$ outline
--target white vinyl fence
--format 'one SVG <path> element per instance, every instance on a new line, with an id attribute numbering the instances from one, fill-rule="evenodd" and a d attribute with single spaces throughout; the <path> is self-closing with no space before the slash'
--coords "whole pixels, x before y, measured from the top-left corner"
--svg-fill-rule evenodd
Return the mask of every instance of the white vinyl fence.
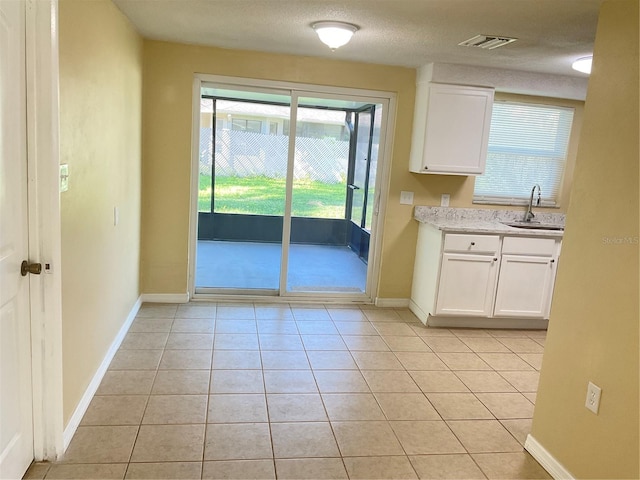
<path id="1" fill-rule="evenodd" d="M 224 129 L 217 131 L 215 150 L 215 165 L 216 175 L 244 177 L 251 176 L 264 176 L 272 178 L 286 178 L 289 136 L 284 135 L 273 135 Z M 321 139 L 317 138 L 297 137 L 295 146 L 294 179 L 299 180 L 305 179 L 327 183 L 336 183 L 345 182 L 346 178 L 349 152 L 349 142 L 326 138 Z M 202 128 L 200 132 L 200 175 L 211 175 L 212 165 L 213 132 L 211 128 Z"/>

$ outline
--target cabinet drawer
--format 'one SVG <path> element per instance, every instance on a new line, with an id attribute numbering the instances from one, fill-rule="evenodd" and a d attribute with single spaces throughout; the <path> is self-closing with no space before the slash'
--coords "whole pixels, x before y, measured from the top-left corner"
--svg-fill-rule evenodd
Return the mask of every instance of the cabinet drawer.
<path id="1" fill-rule="evenodd" d="M 556 251 L 556 240 L 552 238 L 540 238 L 518 237 L 510 237 L 506 236 L 503 240 L 502 250 L 502 254 L 518 254 L 536 256 L 553 256 Z"/>
<path id="2" fill-rule="evenodd" d="M 444 252 L 462 252 L 481 254 L 497 254 L 500 249 L 500 236 L 487 235 L 447 234 L 446 233 L 444 243 Z"/>

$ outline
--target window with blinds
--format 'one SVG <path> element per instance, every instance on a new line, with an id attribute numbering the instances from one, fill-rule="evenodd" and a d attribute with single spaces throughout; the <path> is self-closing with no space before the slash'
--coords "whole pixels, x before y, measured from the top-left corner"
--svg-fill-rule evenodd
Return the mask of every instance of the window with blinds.
<path id="1" fill-rule="evenodd" d="M 507 102 L 496 102 L 493 106 L 485 173 L 475 178 L 474 203 L 484 203 L 518 205 L 527 203 L 533 186 L 537 183 L 541 187 L 543 207 L 556 205 L 562 182 L 574 112 L 572 108 L 532 104 L 526 104 Z"/>

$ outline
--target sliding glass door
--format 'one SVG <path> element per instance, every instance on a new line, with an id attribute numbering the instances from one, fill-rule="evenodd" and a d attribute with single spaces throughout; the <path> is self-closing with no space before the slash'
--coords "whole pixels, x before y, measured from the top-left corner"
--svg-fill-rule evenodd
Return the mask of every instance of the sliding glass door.
<path id="1" fill-rule="evenodd" d="M 335 95 L 306 95 L 295 92 L 221 88 L 206 85 L 201 92 L 200 113 L 198 215 L 195 275 L 195 293 L 253 294 L 291 296 L 338 296 L 366 294 L 374 210 L 380 131 L 385 105 L 383 101 L 378 102 Z"/>
<path id="2" fill-rule="evenodd" d="M 205 88 L 201 97 L 197 259 L 196 268 L 196 286 L 217 289 L 273 291 L 279 290 L 283 219 L 285 204 L 288 149 L 288 121 L 290 109 L 288 96 L 216 89 L 209 93 Z"/>
<path id="3" fill-rule="evenodd" d="M 290 292 L 323 293 L 362 293 L 366 292 L 367 268 L 367 257 L 362 255 L 360 247 L 363 242 L 360 231 L 367 202 L 367 190 L 369 186 L 369 162 L 371 147 L 372 105 L 329 97 L 301 97 L 298 101 L 298 113 L 295 148 L 290 241 L 286 291 Z M 310 118 L 318 122 L 312 130 L 307 123 Z"/>

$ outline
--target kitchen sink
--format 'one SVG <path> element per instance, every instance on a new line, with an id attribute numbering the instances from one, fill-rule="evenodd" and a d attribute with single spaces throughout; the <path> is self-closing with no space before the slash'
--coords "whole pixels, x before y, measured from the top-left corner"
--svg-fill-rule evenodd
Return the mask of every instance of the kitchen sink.
<path id="1" fill-rule="evenodd" d="M 547 224 L 536 222 L 501 222 L 504 224 L 511 227 L 524 229 L 537 230 L 546 230 L 563 231 L 565 226 L 554 224 Z"/>

